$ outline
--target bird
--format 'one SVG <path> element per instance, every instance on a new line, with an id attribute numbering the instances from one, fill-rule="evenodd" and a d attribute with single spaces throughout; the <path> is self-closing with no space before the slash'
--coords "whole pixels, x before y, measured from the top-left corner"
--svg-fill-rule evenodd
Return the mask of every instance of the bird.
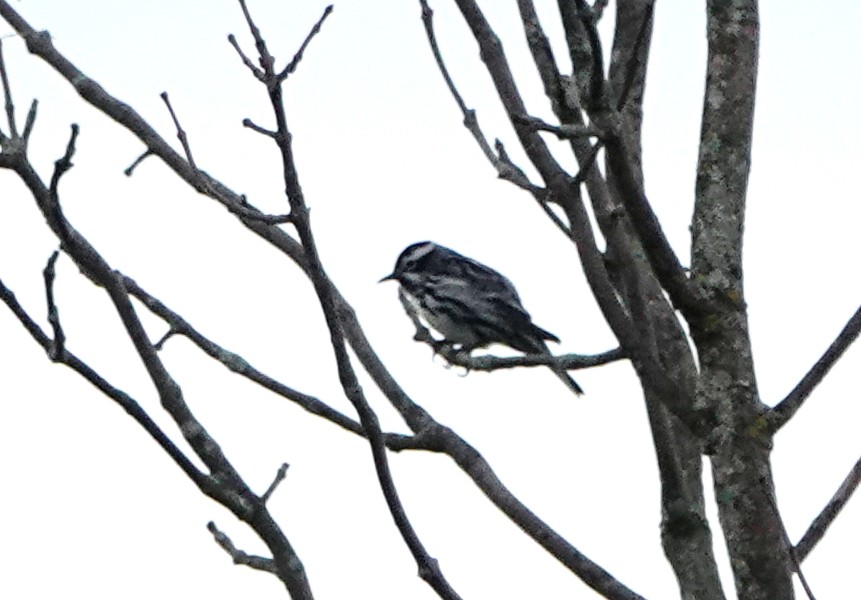
<path id="1" fill-rule="evenodd" d="M 552 355 L 545 341 L 560 342 L 558 337 L 533 323 L 530 315 L 525 309 L 513 284 L 499 272 L 477 261 L 432 241 L 423 241 L 412 244 L 403 250 L 397 260 L 393 271 L 379 281 L 398 281 L 408 314 L 412 310 L 444 338 L 443 343 L 458 346 L 467 353 L 494 343 L 502 344 L 526 354 Z M 568 374 L 566 370 L 556 365 L 547 365 L 575 395 L 583 395 L 583 390 Z"/>

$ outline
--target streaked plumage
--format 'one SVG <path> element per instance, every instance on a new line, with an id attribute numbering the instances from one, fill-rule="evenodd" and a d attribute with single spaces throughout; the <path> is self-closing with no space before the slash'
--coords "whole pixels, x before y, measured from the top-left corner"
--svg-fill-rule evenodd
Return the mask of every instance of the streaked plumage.
<path id="1" fill-rule="evenodd" d="M 446 342 L 459 345 L 466 352 L 495 343 L 500 343 L 527 354 L 550 354 L 544 340 L 559 341 L 556 336 L 534 324 L 510 281 L 497 271 L 441 245 L 426 241 L 408 246 L 398 258 L 393 272 L 381 280 L 397 280 L 403 294 L 416 313 L 444 338 Z M 550 367 L 554 372 L 575 394 L 582 394 L 582 389 L 564 370 Z"/>

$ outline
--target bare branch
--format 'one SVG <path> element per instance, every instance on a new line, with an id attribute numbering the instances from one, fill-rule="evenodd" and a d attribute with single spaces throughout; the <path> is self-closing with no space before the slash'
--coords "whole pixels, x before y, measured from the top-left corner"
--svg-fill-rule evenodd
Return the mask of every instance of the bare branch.
<path id="1" fill-rule="evenodd" d="M 182 127 L 174 110 L 170 102 L 169 97 L 167 92 L 162 92 L 160 96 L 167 107 L 176 129 L 178 138 L 181 143 L 187 159 L 192 168 L 196 170 L 197 168 L 192 155 L 186 132 Z"/>
<path id="2" fill-rule="evenodd" d="M 247 203 L 244 194 L 241 198 L 244 204 L 233 206 L 228 206 L 228 210 L 232 213 L 240 216 L 245 219 L 252 220 L 267 224 L 284 224 L 292 222 L 293 218 L 291 214 L 272 215 L 263 213 L 256 208 Z"/>
<path id="3" fill-rule="evenodd" d="M 573 179 L 574 183 L 579 186 L 580 184 L 585 183 L 592 167 L 594 165 L 598 155 L 603 146 L 603 140 L 599 140 L 589 149 L 589 153 L 587 156 L 580 164 L 580 169 Z"/>
<path id="4" fill-rule="evenodd" d="M 253 569 L 266 572 L 277 575 L 277 569 L 274 559 L 248 554 L 236 547 L 228 536 L 218 529 L 214 522 L 210 521 L 207 526 L 215 541 L 231 558 L 234 564 L 246 566 Z"/>
<path id="5" fill-rule="evenodd" d="M 793 568 L 798 576 L 804 590 L 808 597 L 808 600 L 816 600 L 803 572 L 801 568 L 800 563 L 779 510 L 775 498 L 769 493 L 768 499 L 780 526 L 784 542 L 789 549 L 789 555 L 793 564 Z"/>
<path id="6" fill-rule="evenodd" d="M 282 481 L 286 478 L 286 474 L 289 467 L 289 463 L 283 463 L 277 471 L 274 479 L 266 491 L 261 497 L 261 501 L 266 504 Z"/>
<path id="7" fill-rule="evenodd" d="M 590 49 L 590 54 L 592 63 L 589 92 L 589 104 L 586 110 L 590 112 L 602 111 L 608 108 L 609 97 L 606 79 L 604 75 L 603 52 L 600 37 L 597 28 L 597 20 L 585 0 L 573 0 L 577 7 L 577 15 L 584 28 Z"/>
<path id="8" fill-rule="evenodd" d="M 861 331 L 861 308 L 860 306 L 825 352 L 789 394 L 769 412 L 769 426 L 771 431 L 775 432 L 788 423 L 815 389 L 858 336 Z"/>
<path id="9" fill-rule="evenodd" d="M 18 139 L 18 134 L 14 111 L 14 106 L 11 92 L 11 88 L 8 77 L 2 50 L 2 40 L 0 40 L 0 81 L 2 85 L 4 95 L 6 116 L 9 129 L 9 134 L 12 139 Z"/>
<path id="10" fill-rule="evenodd" d="M 242 50 L 233 34 L 228 34 L 228 40 L 235 50 L 244 64 L 258 80 L 263 81 L 265 76 L 263 72 L 257 67 L 256 67 Z"/>
<path id="11" fill-rule="evenodd" d="M 260 126 L 256 124 L 249 118 L 245 118 L 242 122 L 243 126 L 263 135 L 275 139 L 276 137 L 276 132 L 269 130 Z"/>
<path id="12" fill-rule="evenodd" d="M 22 137 L 25 143 L 29 141 L 36 119 L 38 106 L 38 100 L 33 99 L 30 108 L 28 112 Z"/>
<path id="13" fill-rule="evenodd" d="M 813 521 L 794 549 L 798 562 L 803 562 L 818 543 L 824 536 L 830 526 L 848 502 L 861 482 L 861 458 L 854 465 L 847 476 L 826 506 Z"/>
<path id="14" fill-rule="evenodd" d="M 309 219 L 309 211 L 305 202 L 294 160 L 291 136 L 288 127 L 279 80 L 268 78 L 267 90 L 278 126 L 276 139 L 282 158 L 285 191 L 293 217 L 293 224 L 297 231 L 308 262 L 308 273 L 323 311 L 336 361 L 339 379 L 345 394 L 356 410 L 369 442 L 379 483 L 390 512 L 401 535 L 417 563 L 420 577 L 427 582 L 438 595 L 447 600 L 460 600 L 459 596 L 444 577 L 435 558 L 428 553 L 406 514 L 391 473 L 383 436 L 377 416 L 366 400 L 349 355 L 337 300 L 338 296 L 321 263 Z M 240 1 L 256 42 L 261 64 L 268 76 L 272 75 L 272 58 L 265 42 L 246 9 L 244 0 Z"/>
<path id="15" fill-rule="evenodd" d="M 283 82 L 291 74 L 295 71 L 303 57 L 306 49 L 313 38 L 320 32 L 322 25 L 328 16 L 332 13 L 334 6 L 328 5 L 320 18 L 313 27 L 288 65 L 278 74 L 277 79 Z"/>
<path id="16" fill-rule="evenodd" d="M 496 144 L 499 154 L 494 152 L 479 125 L 475 110 L 468 107 L 456 87 L 448 71 L 439 49 L 433 24 L 433 11 L 425 0 L 420 0 L 422 11 L 422 18 L 427 38 L 437 65 L 445 81 L 447 86 L 463 115 L 463 124 L 472 135 L 488 160 L 496 170 L 499 177 L 510 182 L 527 191 L 534 192 L 542 188 L 530 182 L 524 171 L 511 161 L 498 139 Z"/>
<path id="17" fill-rule="evenodd" d="M 49 193 L 51 198 L 54 203 L 58 203 L 58 185 L 61 178 L 65 173 L 71 169 L 73 165 L 71 161 L 76 149 L 75 146 L 77 137 L 79 133 L 79 126 L 76 124 L 71 124 L 71 133 L 64 156 L 59 159 L 55 162 L 55 168 L 50 182 Z"/>
<path id="18" fill-rule="evenodd" d="M 125 175 L 130 177 L 133 173 L 136 168 L 148 157 L 153 155 L 153 153 L 148 147 L 141 155 L 137 157 L 133 163 L 123 171 Z"/>
<path id="19" fill-rule="evenodd" d="M 620 112 L 626 108 L 633 85 L 638 73 L 638 62 L 647 40 L 652 22 L 654 9 L 654 0 L 646 7 L 640 27 L 627 65 L 624 83 L 616 104 L 616 110 Z"/>
<path id="20" fill-rule="evenodd" d="M 571 139 L 591 137 L 600 137 L 604 134 L 599 128 L 593 125 L 575 125 L 569 124 L 553 125 L 544 121 L 538 117 L 528 116 L 522 116 L 517 118 L 526 125 L 538 130 L 552 133 L 560 139 Z"/>
<path id="21" fill-rule="evenodd" d="M 330 407 L 318 399 L 302 393 L 279 382 L 259 371 L 241 356 L 226 349 L 213 342 L 198 331 L 180 315 L 173 311 L 127 276 L 123 276 L 124 285 L 131 295 L 137 299 L 153 313 L 169 324 L 170 328 L 167 334 L 184 336 L 207 354 L 232 371 L 295 403 L 306 411 L 321 417 L 347 430 L 360 435 L 364 435 L 361 425 L 352 419 Z"/>
<path id="22" fill-rule="evenodd" d="M 216 485 L 212 479 L 200 471 L 149 416 L 139 403 L 126 393 L 112 385 L 88 365 L 67 349 L 59 355 L 55 361 L 67 366 L 77 373 L 97 389 L 120 406 L 141 426 L 182 470 L 202 491 L 211 489 Z M 51 358 L 53 340 L 44 333 L 39 326 L 28 314 L 17 300 L 14 293 L 0 281 L 0 298 L 7 306 L 31 336 Z"/>
<path id="23" fill-rule="evenodd" d="M 523 367 L 546 366 L 559 367 L 568 370 L 574 370 L 598 366 L 626 359 L 624 352 L 619 348 L 595 355 L 568 354 L 559 356 L 532 354 L 510 357 L 501 357 L 489 355 L 473 356 L 444 341 L 437 340 L 419 318 L 401 290 L 398 291 L 399 299 L 416 330 L 413 340 L 429 344 L 436 354 L 442 356 L 449 364 L 477 371 L 490 371 Z"/>
<path id="24" fill-rule="evenodd" d="M 43 271 L 43 276 L 45 284 L 46 296 L 48 312 L 48 320 L 54 332 L 54 336 L 51 342 L 48 352 L 48 356 L 52 361 L 57 362 L 61 360 L 65 351 L 65 335 L 60 322 L 59 315 L 54 296 L 55 264 L 59 255 L 59 251 L 54 251 L 48 260 L 46 266 Z"/>
<path id="25" fill-rule="evenodd" d="M 679 309 L 689 320 L 693 320 L 705 310 L 702 300 L 691 283 L 686 272 L 665 235 L 663 229 L 631 167 L 631 153 L 626 141 L 617 124 L 611 128 L 614 133 L 609 133 L 604 141 L 607 152 L 607 167 L 612 172 L 619 190 L 619 194 L 630 217 L 651 265 L 675 307 Z"/>
<path id="26" fill-rule="evenodd" d="M 559 367 L 566 370 L 576 370 L 604 365 L 625 359 L 623 351 L 619 348 L 595 355 L 568 354 L 555 356 L 549 356 L 532 354 L 512 357 L 500 357 L 488 355 L 476 356 L 471 356 L 462 352 L 454 351 L 449 347 L 439 347 L 439 354 L 451 364 L 463 367 L 469 370 L 486 371 L 524 367 L 545 366 Z"/>
<path id="27" fill-rule="evenodd" d="M 157 351 L 161 351 L 168 340 L 179 333 L 171 326 L 168 331 L 156 342 L 152 345 Z"/>
<path id="28" fill-rule="evenodd" d="M 263 78 L 257 77 L 269 85 L 268 79 L 274 75 L 274 58 L 270 53 L 262 37 L 258 28 L 252 18 L 249 11 L 245 0 L 239 0 L 240 6 L 249 29 L 255 42 L 255 46 L 259 55 L 259 63 L 263 70 Z"/>

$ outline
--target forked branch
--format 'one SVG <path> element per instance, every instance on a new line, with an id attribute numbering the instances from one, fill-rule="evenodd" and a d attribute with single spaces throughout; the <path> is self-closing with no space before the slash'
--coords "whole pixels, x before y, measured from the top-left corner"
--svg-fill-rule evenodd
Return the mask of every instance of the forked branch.
<path id="1" fill-rule="evenodd" d="M 324 314 L 337 364 L 338 374 L 344 392 L 359 415 L 360 421 L 369 441 L 379 483 L 390 512 L 401 535 L 416 560 L 421 578 L 427 582 L 442 599 L 449 600 L 460 600 L 460 596 L 444 577 L 435 558 L 428 553 L 407 516 L 391 474 L 384 439 L 377 416 L 370 406 L 361 388 L 348 351 L 335 290 L 322 265 L 310 223 L 309 212 L 299 180 L 293 156 L 292 137 L 288 129 L 281 88 L 284 78 L 274 73 L 274 60 L 259 29 L 245 6 L 244 0 L 239 0 L 254 38 L 265 77 L 264 81 L 277 125 L 276 140 L 282 159 L 285 191 L 293 219 L 308 265 L 307 273 L 313 285 Z M 327 10 L 314 29 L 319 30 L 319 25 L 331 9 Z M 307 40 L 314 36 L 312 31 Z"/>

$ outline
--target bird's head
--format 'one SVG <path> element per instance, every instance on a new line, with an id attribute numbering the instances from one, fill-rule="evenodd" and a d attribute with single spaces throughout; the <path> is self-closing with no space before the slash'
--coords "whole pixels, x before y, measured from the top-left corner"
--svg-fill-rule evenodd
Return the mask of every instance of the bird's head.
<path id="1" fill-rule="evenodd" d="M 439 247 L 434 242 L 426 241 L 422 241 L 411 245 L 402 251 L 396 262 L 393 272 L 386 276 L 380 279 L 380 282 L 394 280 L 403 283 L 404 279 L 407 279 L 418 274 L 420 270 L 426 267 L 427 262 Z"/>

